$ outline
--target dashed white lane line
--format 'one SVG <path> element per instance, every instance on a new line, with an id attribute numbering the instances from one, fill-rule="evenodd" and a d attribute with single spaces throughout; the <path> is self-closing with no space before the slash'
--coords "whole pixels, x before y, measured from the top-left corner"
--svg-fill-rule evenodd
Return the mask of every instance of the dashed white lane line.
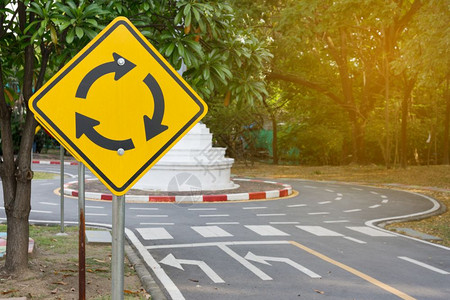
<path id="1" fill-rule="evenodd" d="M 318 202 L 319 205 L 328 204 L 332 202 L 330 201 L 321 201 L 323 202 Z"/>
<path id="2" fill-rule="evenodd" d="M 383 205 L 384 204 L 388 203 L 389 200 L 387 199 L 383 199 L 385 200 L 382 200 Z"/>
<path id="3" fill-rule="evenodd" d="M 369 208 L 376 208 L 382 206 L 378 204 L 376 205 L 369 206 Z"/>
<path id="4" fill-rule="evenodd" d="M 338 201 L 343 199 L 341 198 L 343 197 L 339 196 L 334 199 L 334 200 Z"/>
<path id="5" fill-rule="evenodd" d="M 54 213 L 52 211 L 48 211 L 36 210 L 31 210 L 31 213 L 40 213 L 49 214 Z"/>
<path id="6" fill-rule="evenodd" d="M 349 226 L 350 227 L 345 227 L 347 228 L 354 231 L 358 232 L 374 237 L 395 237 L 397 236 L 386 232 L 374 229 L 369 227 L 363 226 L 359 226 L 355 227 Z"/>
<path id="7" fill-rule="evenodd" d="M 363 189 L 354 187 L 351 188 L 351 189 L 359 191 L 363 191 Z"/>
<path id="8" fill-rule="evenodd" d="M 343 195 L 344 194 L 340 193 L 335 194 L 339 197 L 343 197 Z"/>
<path id="9" fill-rule="evenodd" d="M 103 209 L 106 207 L 98 206 L 85 206 L 85 208 L 94 209 Z"/>
<path id="10" fill-rule="evenodd" d="M 339 233 L 325 228 L 320 226 L 295 226 L 298 228 L 305 231 L 315 235 L 318 236 L 343 236 L 343 235 Z"/>
<path id="11" fill-rule="evenodd" d="M 94 213 L 85 213 L 86 216 L 108 216 L 108 214 Z"/>
<path id="12" fill-rule="evenodd" d="M 292 221 L 294 222 L 292 222 L 287 221 L 285 222 L 269 222 L 269 224 L 274 225 L 296 225 L 301 223 L 299 222 Z"/>
<path id="13" fill-rule="evenodd" d="M 173 238 L 170 234 L 165 228 L 161 227 L 158 227 L 154 228 L 136 228 L 136 229 L 145 241 L 146 240 L 152 240 L 169 239 L 173 239 Z"/>
<path id="14" fill-rule="evenodd" d="M 199 234 L 206 238 L 225 237 L 232 237 L 233 235 L 228 232 L 217 226 L 192 226 L 191 228 Z"/>
<path id="15" fill-rule="evenodd" d="M 217 208 L 188 208 L 189 211 L 213 211 L 217 210 Z"/>
<path id="16" fill-rule="evenodd" d="M 296 204 L 292 205 L 288 205 L 287 207 L 291 208 L 294 207 L 304 207 L 308 205 L 306 204 Z"/>
<path id="17" fill-rule="evenodd" d="M 206 215 L 199 215 L 199 217 L 204 217 L 202 218 L 209 217 L 228 217 L 231 215 L 227 214 L 208 214 Z"/>
<path id="18" fill-rule="evenodd" d="M 156 226 L 154 225 L 159 226 L 166 226 L 175 225 L 175 223 L 167 222 L 168 223 L 160 222 L 141 222 L 140 225 L 145 225 Z"/>
<path id="19" fill-rule="evenodd" d="M 361 244 L 366 244 L 366 242 L 364 241 L 358 240 L 358 239 L 347 236 L 344 236 L 345 239 Z"/>
<path id="20" fill-rule="evenodd" d="M 241 223 L 237 222 L 208 222 L 204 224 L 208 225 L 238 225 Z"/>
<path id="21" fill-rule="evenodd" d="M 347 220 L 327 220 L 329 221 L 324 221 L 324 223 L 330 223 L 328 224 L 337 223 L 347 223 L 351 221 Z"/>
<path id="22" fill-rule="evenodd" d="M 399 256 L 397 257 L 403 260 L 404 260 L 422 267 L 438 273 L 441 274 L 446 275 L 450 274 L 449 272 L 443 270 L 432 266 L 427 264 L 413 259 L 408 257 L 403 256 Z"/>
<path id="23" fill-rule="evenodd" d="M 284 232 L 272 226 L 268 225 L 245 225 L 245 227 L 251 230 L 261 236 L 290 236 L 290 234 Z"/>
<path id="24" fill-rule="evenodd" d="M 305 188 L 309 188 L 316 189 L 318 188 L 316 186 L 304 185 Z"/>
<path id="25" fill-rule="evenodd" d="M 128 208 L 131 210 L 144 210 L 151 211 L 149 210 L 154 211 L 159 210 L 159 208 L 149 208 L 133 207 Z"/>
<path id="26" fill-rule="evenodd" d="M 136 215 L 136 217 L 149 218 L 165 218 L 169 216 L 167 215 Z"/>
<path id="27" fill-rule="evenodd" d="M 325 189 L 325 191 L 332 193 L 336 192 L 335 191 L 330 189 Z"/>
<path id="28" fill-rule="evenodd" d="M 267 209 L 267 207 L 259 206 L 261 207 L 244 207 L 241 209 L 248 210 L 254 210 L 263 209 Z"/>
<path id="29" fill-rule="evenodd" d="M 370 191 L 371 194 L 377 195 L 380 194 L 374 191 Z"/>
<path id="30" fill-rule="evenodd" d="M 308 215 L 327 215 L 331 213 L 329 212 L 310 212 L 312 213 L 308 213 Z"/>
<path id="31" fill-rule="evenodd" d="M 345 210 L 342 212 L 349 213 L 362 211 L 362 209 L 351 209 L 349 210 Z"/>
<path id="32" fill-rule="evenodd" d="M 272 214 L 268 213 L 270 214 L 257 214 L 255 215 L 259 217 L 263 217 L 278 216 L 286 216 L 286 214 L 282 213 L 274 213 Z"/>
<path id="33" fill-rule="evenodd" d="M 38 202 L 43 205 L 57 206 L 61 205 L 58 203 L 44 202 Z"/>
<path id="34" fill-rule="evenodd" d="M 385 199 L 388 198 L 387 196 L 383 195 L 381 195 L 381 198 Z"/>

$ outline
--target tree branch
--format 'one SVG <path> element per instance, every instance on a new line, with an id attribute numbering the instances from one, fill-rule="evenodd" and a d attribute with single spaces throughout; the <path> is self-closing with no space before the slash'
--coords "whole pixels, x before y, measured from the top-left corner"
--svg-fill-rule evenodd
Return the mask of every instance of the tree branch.
<path id="1" fill-rule="evenodd" d="M 295 75 L 289 74 L 284 74 L 278 73 L 273 71 L 265 76 L 269 80 L 280 80 L 290 82 L 299 85 L 304 86 L 317 91 L 326 96 L 330 98 L 339 105 L 347 107 L 344 101 L 338 96 L 320 84 L 309 81 L 301 77 Z"/>
<path id="2" fill-rule="evenodd" d="M 412 18 L 423 5 L 423 3 L 419 0 L 415 0 L 411 6 L 408 12 L 402 17 L 399 20 L 399 21 L 395 24 L 396 30 L 394 31 L 399 32 L 405 28 Z"/>

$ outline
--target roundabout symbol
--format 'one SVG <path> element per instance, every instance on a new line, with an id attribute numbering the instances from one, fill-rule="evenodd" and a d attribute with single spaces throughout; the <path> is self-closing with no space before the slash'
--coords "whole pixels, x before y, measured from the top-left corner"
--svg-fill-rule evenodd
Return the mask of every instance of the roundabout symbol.
<path id="1" fill-rule="evenodd" d="M 114 60 L 97 66 L 86 74 L 78 86 L 76 93 L 76 98 L 86 99 L 89 90 L 96 80 L 105 75 L 110 73 L 114 73 L 114 80 L 117 81 L 133 69 L 136 65 L 114 52 L 113 55 Z M 93 128 L 101 124 L 99 121 L 77 112 L 75 112 L 76 128 L 76 138 L 79 139 L 84 135 L 95 144 L 105 149 L 115 151 L 119 149 L 130 150 L 135 148 L 134 144 L 131 138 L 124 140 L 114 140 L 104 137 Z M 145 132 L 147 141 L 168 129 L 168 126 L 162 125 L 162 121 L 164 114 L 164 97 L 161 89 L 158 83 L 149 72 L 143 81 L 147 86 L 153 96 L 154 102 L 154 109 L 152 119 L 145 115 L 143 116 Z"/>
<path id="2" fill-rule="evenodd" d="M 78 160 L 86 165 L 112 193 L 118 196 L 123 195 L 200 120 L 207 114 L 207 105 L 189 85 L 127 18 L 119 17 L 112 21 L 54 76 L 30 98 L 29 107 L 40 124 L 47 130 Z"/>

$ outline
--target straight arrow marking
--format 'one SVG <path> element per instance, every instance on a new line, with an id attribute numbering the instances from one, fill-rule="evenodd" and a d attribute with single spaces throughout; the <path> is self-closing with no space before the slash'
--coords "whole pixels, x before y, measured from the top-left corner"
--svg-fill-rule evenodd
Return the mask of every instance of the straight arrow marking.
<path id="1" fill-rule="evenodd" d="M 193 260 L 179 259 L 175 258 L 173 254 L 168 254 L 164 259 L 159 262 L 182 270 L 184 270 L 182 264 L 192 265 L 196 265 L 215 283 L 225 283 L 225 281 L 213 270 L 203 261 Z"/>
<path id="2" fill-rule="evenodd" d="M 268 265 L 272 265 L 266 261 L 283 262 L 291 266 L 312 278 L 316 279 L 320 279 L 322 277 L 321 276 L 312 271 L 305 267 L 290 259 L 289 258 L 277 257 L 260 256 L 256 255 L 249 251 L 245 257 L 245 259 L 257 262 Z"/>

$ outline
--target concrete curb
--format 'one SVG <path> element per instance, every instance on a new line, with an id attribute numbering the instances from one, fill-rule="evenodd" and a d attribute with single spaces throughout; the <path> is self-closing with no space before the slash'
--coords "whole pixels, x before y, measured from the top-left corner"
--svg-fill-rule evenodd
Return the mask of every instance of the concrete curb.
<path id="1" fill-rule="evenodd" d="M 187 195 L 183 196 L 171 195 L 163 195 L 159 196 L 151 195 L 126 195 L 126 201 L 137 203 L 162 202 L 178 203 L 195 202 L 220 202 L 231 201 L 254 200 L 260 200 L 284 197 L 291 195 L 293 191 L 292 187 L 290 185 L 271 181 L 265 181 L 259 180 L 234 178 L 233 181 L 245 181 L 262 183 L 275 184 L 280 186 L 280 189 L 258 192 L 228 194 L 206 195 Z M 85 196 L 87 199 L 111 201 L 114 195 L 92 192 L 85 192 Z M 78 181 L 73 181 L 64 185 L 64 194 L 67 195 L 77 197 L 78 195 L 78 190 L 72 189 L 69 187 Z M 88 179 L 91 180 L 98 180 L 96 179 Z"/>
<path id="2" fill-rule="evenodd" d="M 127 243 L 124 248 L 126 255 L 130 262 L 133 266 L 142 284 L 144 289 L 151 295 L 151 300 L 168 300 L 164 294 L 147 269 L 141 258 L 137 255 L 132 246 Z"/>

